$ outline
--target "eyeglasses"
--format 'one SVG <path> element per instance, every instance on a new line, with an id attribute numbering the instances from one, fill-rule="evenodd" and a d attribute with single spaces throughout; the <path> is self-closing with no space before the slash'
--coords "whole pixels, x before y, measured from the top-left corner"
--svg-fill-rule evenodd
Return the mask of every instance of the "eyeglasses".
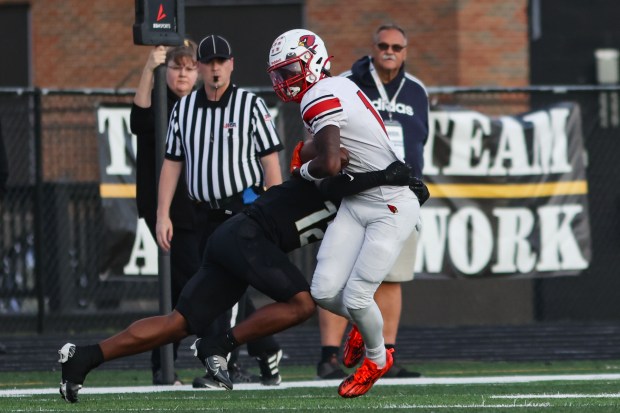
<path id="1" fill-rule="evenodd" d="M 376 44 L 379 50 L 383 51 L 387 51 L 390 47 L 394 52 L 398 53 L 402 51 L 402 50 L 406 48 L 406 44 L 405 46 L 396 44 L 391 45 L 383 42 Z"/>

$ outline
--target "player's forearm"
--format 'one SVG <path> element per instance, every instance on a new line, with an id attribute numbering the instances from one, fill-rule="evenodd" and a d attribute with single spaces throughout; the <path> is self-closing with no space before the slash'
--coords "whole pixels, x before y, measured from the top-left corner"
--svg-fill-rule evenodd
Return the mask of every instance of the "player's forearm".
<path id="1" fill-rule="evenodd" d="M 307 171 L 311 177 L 317 178 L 323 178 L 331 176 L 335 176 L 341 171 L 340 142 L 340 129 L 332 124 L 324 127 L 316 133 L 313 139 L 313 144 L 316 151 L 316 157 L 307 163 Z"/>
<path id="2" fill-rule="evenodd" d="M 382 185 L 383 180 L 381 176 L 382 171 L 372 171 L 374 172 L 360 173 L 342 174 L 337 176 L 324 179 L 320 182 L 319 187 L 323 195 L 328 199 L 334 201 L 339 201 L 344 197 L 354 195 L 365 190 Z"/>
<path id="3" fill-rule="evenodd" d="M 411 178 L 411 169 L 404 163 L 396 161 L 383 170 L 360 173 L 350 173 L 324 179 L 319 185 L 319 187 L 324 196 L 331 200 L 337 200 L 343 197 L 353 195 L 371 188 L 384 185 L 393 185 L 402 186 L 409 185 Z"/>

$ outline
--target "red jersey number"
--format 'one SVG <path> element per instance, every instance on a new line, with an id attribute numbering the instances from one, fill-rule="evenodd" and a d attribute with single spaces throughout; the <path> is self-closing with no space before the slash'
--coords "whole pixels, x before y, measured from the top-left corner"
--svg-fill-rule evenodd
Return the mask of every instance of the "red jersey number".
<path id="1" fill-rule="evenodd" d="M 369 102 L 366 96 L 359 90 L 358 89 L 357 94 L 358 96 L 361 100 L 367 109 L 369 110 L 379 123 L 387 136 L 389 137 L 386 130 L 385 125 L 382 119 L 375 109 L 373 105 Z"/>

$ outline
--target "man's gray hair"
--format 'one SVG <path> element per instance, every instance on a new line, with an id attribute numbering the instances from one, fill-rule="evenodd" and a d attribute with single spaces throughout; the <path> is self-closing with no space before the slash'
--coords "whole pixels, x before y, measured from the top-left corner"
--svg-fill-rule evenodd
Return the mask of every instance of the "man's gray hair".
<path id="1" fill-rule="evenodd" d="M 378 37 L 379 33 L 385 30 L 396 30 L 400 32 L 403 36 L 405 38 L 405 42 L 407 42 L 407 37 L 405 31 L 398 25 L 394 23 L 390 23 L 388 24 L 384 24 L 378 27 L 374 34 L 373 39 L 373 40 L 376 44 L 378 41 Z"/>

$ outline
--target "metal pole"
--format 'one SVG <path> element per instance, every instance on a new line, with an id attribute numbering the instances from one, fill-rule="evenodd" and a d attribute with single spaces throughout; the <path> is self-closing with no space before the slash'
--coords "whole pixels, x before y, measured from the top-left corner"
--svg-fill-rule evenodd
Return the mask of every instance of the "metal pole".
<path id="1" fill-rule="evenodd" d="M 155 118 L 156 162 L 156 176 L 157 188 L 159 185 L 159 179 L 165 151 L 165 142 L 168 123 L 166 71 L 165 65 L 161 65 L 155 69 L 153 106 Z M 169 253 L 159 247 L 158 262 L 159 273 L 160 311 L 161 314 L 169 314 L 172 310 L 171 287 L 170 258 Z M 172 384 L 174 381 L 174 367 L 173 344 L 169 344 L 161 347 L 161 362 L 162 382 L 166 384 Z"/>
<path id="2" fill-rule="evenodd" d="M 34 134 L 35 156 L 35 182 L 34 205 L 34 238 L 35 260 L 36 293 L 37 299 L 37 331 L 39 334 L 43 333 L 44 327 L 45 308 L 43 267 L 44 263 L 43 238 L 43 182 L 42 127 L 41 129 L 42 107 L 41 89 L 36 88 L 34 92 Z"/>

